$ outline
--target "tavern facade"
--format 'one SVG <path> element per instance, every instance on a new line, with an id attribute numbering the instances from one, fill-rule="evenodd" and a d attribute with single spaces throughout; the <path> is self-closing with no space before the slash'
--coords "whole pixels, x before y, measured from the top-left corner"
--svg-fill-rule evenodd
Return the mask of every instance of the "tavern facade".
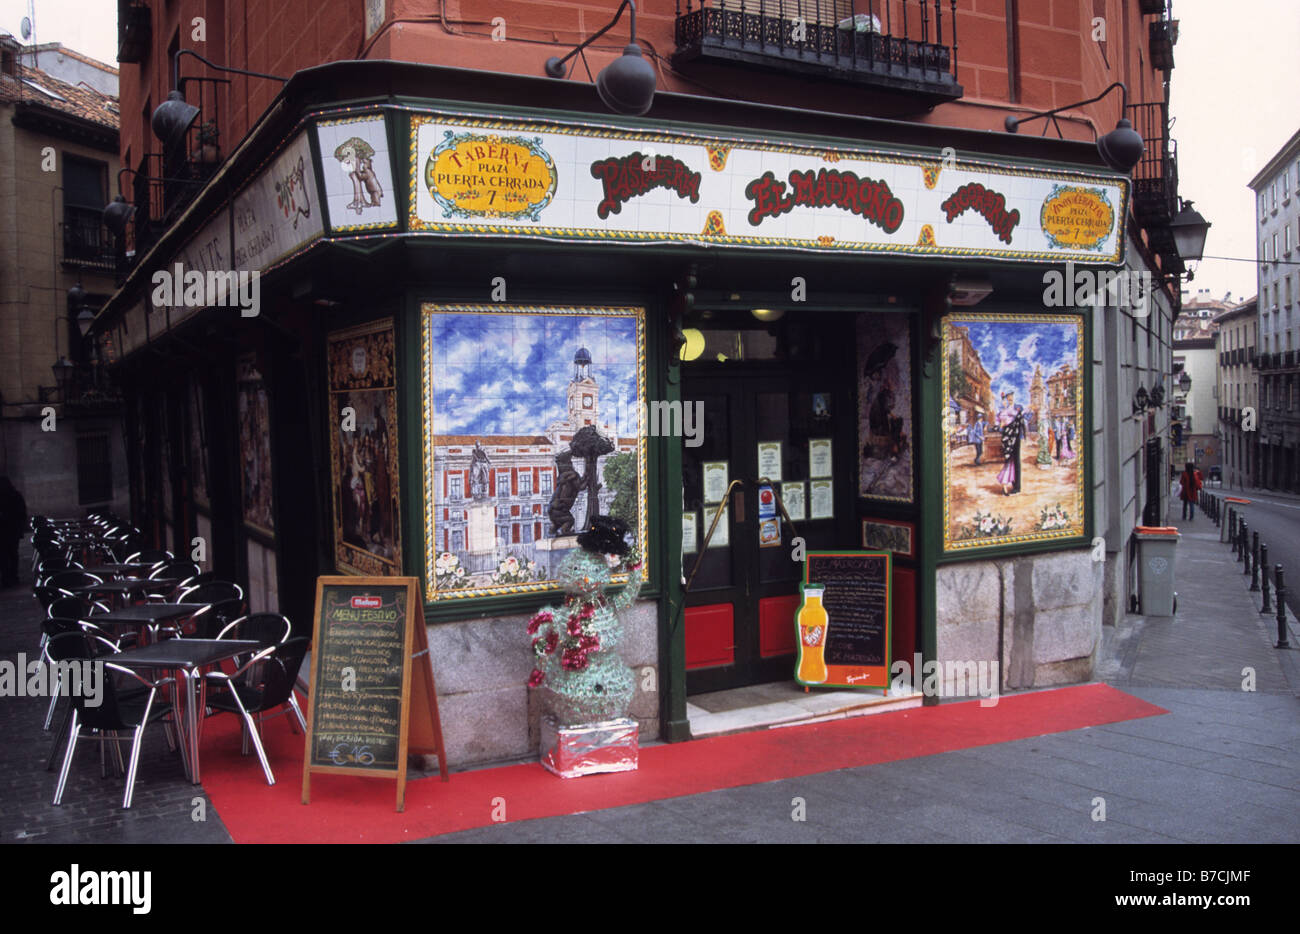
<path id="1" fill-rule="evenodd" d="M 861 550 L 864 542 L 891 541 L 889 625 L 892 658 L 997 663 L 1006 690 L 1089 679 L 1103 627 L 1128 609 L 1128 537 L 1146 509 L 1163 510 L 1168 411 L 1130 402 L 1167 376 L 1179 259 L 1167 234 L 1173 177 L 1164 111 L 1168 72 L 1152 69 L 1145 42 L 1103 52 L 1087 39 L 1092 3 L 1060 3 L 1005 19 L 953 2 L 923 27 L 914 2 L 881 4 L 878 30 L 849 30 L 830 12 L 807 25 L 825 46 L 820 54 L 732 37 L 713 4 L 679 4 L 675 15 L 641 13 L 636 37 L 662 52 L 649 112 L 613 114 L 586 80 L 548 77 L 547 56 L 564 54 L 623 8 L 508 2 L 506 41 L 469 21 L 404 18 L 384 4 L 324 4 L 315 31 L 222 65 L 292 76 L 283 87 L 237 73 L 199 104 L 204 116 L 157 141 L 136 115 L 167 95 L 166 38 L 199 7 L 183 0 L 150 11 L 154 30 L 124 77 L 124 153 L 192 169 L 197 183 L 134 218 L 135 260 L 95 325 L 115 349 L 129 401 L 135 519 L 169 544 L 208 537 L 212 562 L 306 628 L 315 576 L 343 570 L 419 577 L 452 764 L 518 758 L 537 748 L 537 712 L 525 684 L 531 664 L 524 622 L 554 595 L 556 565 L 596 511 L 626 518 L 647 558 L 648 582 L 628 616 L 626 659 L 640 671 L 633 711 L 646 735 L 681 741 L 712 729 L 692 695 L 791 679 L 800 572 L 794 539 L 808 550 Z M 261 313 L 152 303 L 148 276 L 179 261 L 187 267 L 260 273 Z M 1068 263 L 1165 280 L 1148 305 L 1043 309 L 1044 276 Z M 665 403 L 701 405 L 699 443 L 649 434 L 626 414 Z M 1149 154 L 1131 173 L 1108 166 L 1096 144 L 1121 118 L 1138 118 Z M 1118 80 L 1128 88 L 1058 114 L 1064 139 L 1007 133 L 1003 123 L 1094 96 Z M 1126 35 L 1149 34 L 1136 5 L 1111 3 Z M 624 25 L 616 43 L 584 50 L 596 70 L 621 57 Z M 230 13 L 222 33 L 235 50 L 251 27 Z M 977 464 L 969 427 L 985 418 L 989 446 Z M 768 12 L 743 15 L 759 30 L 790 25 Z M 862 703 L 921 703 L 877 690 Z M 1047 432 L 1073 426 L 1073 451 Z M 1106 562 L 1092 560 L 1094 537 L 1105 538 Z M 203 170 L 204 144 L 225 157 Z M 770 493 L 787 509 L 774 525 Z"/>

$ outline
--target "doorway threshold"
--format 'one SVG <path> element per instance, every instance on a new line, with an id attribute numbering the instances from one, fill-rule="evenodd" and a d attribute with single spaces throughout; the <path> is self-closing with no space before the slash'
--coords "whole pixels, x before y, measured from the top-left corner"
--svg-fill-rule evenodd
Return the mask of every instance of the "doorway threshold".
<path id="1" fill-rule="evenodd" d="M 694 695 L 687 699 L 687 714 L 693 739 L 758 729 L 799 725 L 917 707 L 923 704 L 923 694 L 915 691 L 887 694 L 863 690 L 808 690 L 793 681 L 785 681 Z"/>

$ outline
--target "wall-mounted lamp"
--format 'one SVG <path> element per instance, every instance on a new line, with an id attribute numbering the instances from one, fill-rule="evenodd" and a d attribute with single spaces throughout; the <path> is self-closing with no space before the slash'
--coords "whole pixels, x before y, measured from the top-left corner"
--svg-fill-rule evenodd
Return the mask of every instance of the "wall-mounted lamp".
<path id="1" fill-rule="evenodd" d="M 1187 371 L 1184 370 L 1179 379 L 1179 386 L 1184 394 L 1188 393 L 1192 384 L 1192 379 Z"/>
<path id="2" fill-rule="evenodd" d="M 682 361 L 692 361 L 698 359 L 703 353 L 705 346 L 705 339 L 701 330 L 694 328 L 686 328 L 681 331 L 684 341 L 679 352 L 679 356 Z"/>
<path id="3" fill-rule="evenodd" d="M 165 101 L 153 112 L 151 126 L 154 134 L 168 150 L 181 141 L 200 112 L 198 108 L 186 102 L 181 87 L 179 72 L 179 60 L 184 55 L 189 55 L 218 71 L 268 79 L 286 83 L 288 79 L 278 76 L 241 69 L 217 65 L 192 50 L 179 48 L 173 56 L 172 69 L 172 90 Z"/>
<path id="4" fill-rule="evenodd" d="M 757 320 L 761 322 L 773 322 L 781 319 L 786 314 L 785 309 L 756 308 L 751 310 L 751 315 Z"/>
<path id="5" fill-rule="evenodd" d="M 1097 139 L 1096 143 L 1098 151 L 1105 163 L 1114 170 L 1126 174 L 1130 173 L 1143 156 L 1145 147 L 1141 135 L 1136 132 L 1128 119 L 1121 117 L 1114 130 Z M 1094 98 L 1063 106 L 1055 109 L 1018 118 L 1007 116 L 1003 124 L 1008 132 L 1015 133 L 1021 124 L 1037 119 L 1054 116 L 1063 111 L 1099 101 L 1118 86 L 1122 91 L 1122 114 L 1127 112 L 1127 86 L 1119 81 L 1113 83 Z"/>
<path id="6" fill-rule="evenodd" d="M 565 62 L 605 34 L 618 22 L 625 8 L 630 8 L 630 39 L 621 56 L 599 72 L 595 79 L 596 89 L 601 99 L 609 109 L 617 113 L 639 115 L 646 113 L 652 104 L 657 82 L 655 70 L 643 57 L 636 39 L 636 8 L 633 0 L 623 0 L 611 21 L 604 27 L 563 57 L 550 57 L 545 64 L 546 74 L 554 78 L 565 78 Z"/>
<path id="7" fill-rule="evenodd" d="M 1149 398 L 1146 389 L 1140 384 L 1133 398 L 1133 413 L 1138 415 L 1147 409 L 1149 402 Z"/>

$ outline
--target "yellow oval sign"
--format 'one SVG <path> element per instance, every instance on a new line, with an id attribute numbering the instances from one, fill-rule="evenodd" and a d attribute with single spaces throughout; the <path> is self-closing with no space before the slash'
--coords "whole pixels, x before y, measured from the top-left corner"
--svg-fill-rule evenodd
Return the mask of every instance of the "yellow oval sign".
<path id="1" fill-rule="evenodd" d="M 1043 203 L 1040 215 L 1041 226 L 1051 246 L 1058 249 L 1098 250 L 1109 237 L 1114 226 L 1115 212 L 1108 199 L 1104 190 L 1056 185 Z"/>
<path id="2" fill-rule="evenodd" d="M 425 165 L 424 181 L 431 195 L 448 217 L 516 218 L 536 221 L 555 195 L 558 176 L 553 160 L 542 147 L 540 138 L 509 137 L 487 134 L 455 134 L 448 131 L 443 142 L 431 152 Z"/>

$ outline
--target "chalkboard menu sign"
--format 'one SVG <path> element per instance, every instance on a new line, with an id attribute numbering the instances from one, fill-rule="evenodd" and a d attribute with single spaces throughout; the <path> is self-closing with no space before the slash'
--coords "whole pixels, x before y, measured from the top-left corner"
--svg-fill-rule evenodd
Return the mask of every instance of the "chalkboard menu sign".
<path id="1" fill-rule="evenodd" d="M 398 811 L 403 811 L 407 753 L 437 754 L 444 781 L 447 771 L 417 578 L 321 577 L 317 585 L 307 739 L 304 757 L 303 804 L 309 803 L 312 772 L 395 777 L 398 783 Z"/>
<path id="2" fill-rule="evenodd" d="M 865 688 L 885 688 L 889 687 L 891 595 L 891 558 L 889 553 L 856 552 L 809 552 L 806 557 L 804 585 L 818 584 L 825 588 L 821 600 L 827 619 L 824 640 L 824 678 L 812 683 L 829 686 Z"/>

